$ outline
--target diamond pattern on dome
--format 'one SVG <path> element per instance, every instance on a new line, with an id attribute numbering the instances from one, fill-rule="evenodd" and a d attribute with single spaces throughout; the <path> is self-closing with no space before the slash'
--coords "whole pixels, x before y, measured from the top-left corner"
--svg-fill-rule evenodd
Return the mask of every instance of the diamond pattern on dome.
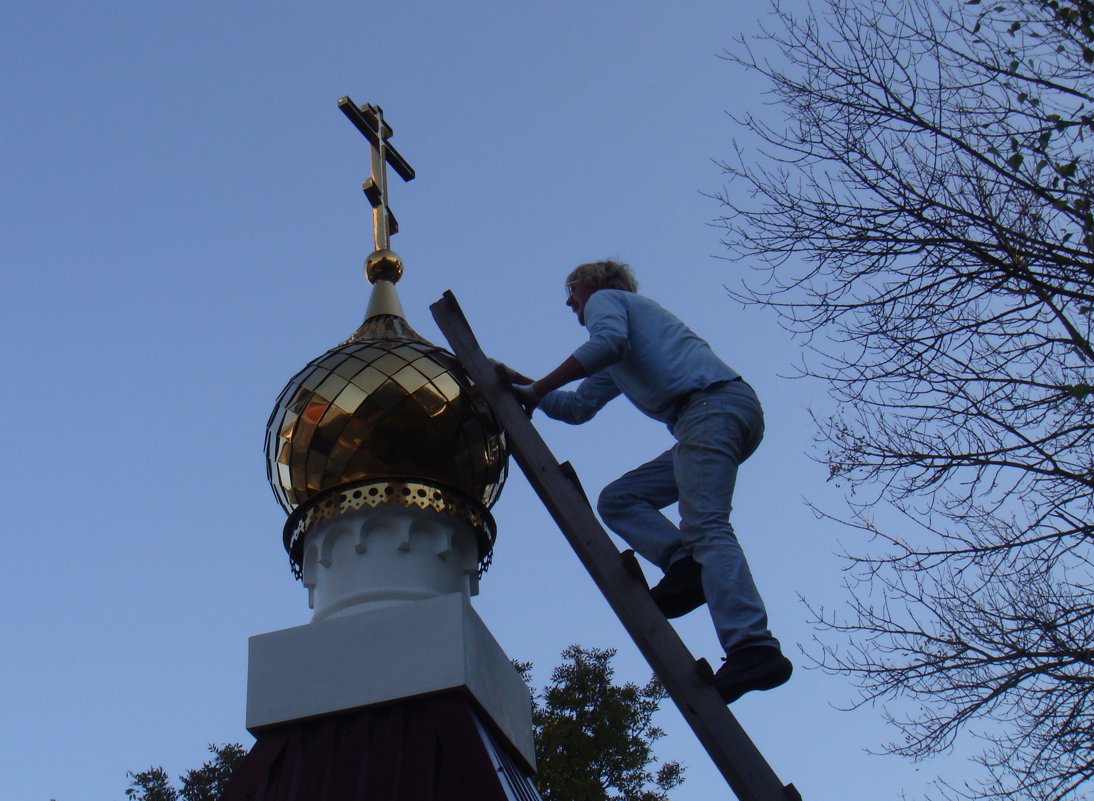
<path id="1" fill-rule="evenodd" d="M 404 339 L 349 341 L 314 360 L 289 381 L 278 399 L 268 425 L 266 448 L 268 478 L 281 505 L 290 512 L 309 498 L 326 489 L 367 479 L 399 477 L 422 479 L 450 487 L 489 507 L 496 499 L 507 472 L 507 451 L 502 433 L 484 401 L 470 390 L 469 380 L 451 354 L 426 342 Z"/>

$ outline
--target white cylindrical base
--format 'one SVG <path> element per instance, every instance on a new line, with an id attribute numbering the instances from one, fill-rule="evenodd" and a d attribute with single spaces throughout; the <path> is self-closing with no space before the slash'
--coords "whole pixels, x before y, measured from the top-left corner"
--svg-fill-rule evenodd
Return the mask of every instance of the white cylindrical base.
<path id="1" fill-rule="evenodd" d="M 453 593 L 469 596 L 478 594 L 478 552 L 476 532 L 459 518 L 439 512 L 392 505 L 375 508 L 367 507 L 316 522 L 306 536 L 303 563 L 303 582 L 309 593 L 309 606 L 314 609 L 313 622 Z"/>

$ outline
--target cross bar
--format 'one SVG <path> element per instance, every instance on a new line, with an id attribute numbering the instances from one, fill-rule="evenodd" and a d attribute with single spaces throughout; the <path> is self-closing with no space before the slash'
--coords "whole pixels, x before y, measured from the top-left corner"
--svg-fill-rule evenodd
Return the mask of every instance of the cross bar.
<path id="1" fill-rule="evenodd" d="M 382 133 L 379 124 L 380 119 L 373 105 L 358 106 L 350 97 L 344 96 L 337 103 L 344 114 L 373 147 L 380 149 L 380 135 L 384 141 L 384 150 L 387 163 L 407 182 L 415 179 L 415 171 L 402 155 L 387 141 L 393 134 L 392 128 L 384 121 Z"/>

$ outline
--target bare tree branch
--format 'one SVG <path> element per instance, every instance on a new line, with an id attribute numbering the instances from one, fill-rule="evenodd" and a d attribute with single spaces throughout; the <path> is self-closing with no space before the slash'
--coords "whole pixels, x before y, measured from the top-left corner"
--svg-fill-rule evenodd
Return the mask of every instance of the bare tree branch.
<path id="1" fill-rule="evenodd" d="M 978 0 L 830 0 L 802 19 L 776 6 L 772 24 L 759 40 L 738 42 L 725 56 L 768 80 L 771 113 L 738 115 L 755 147 L 735 143 L 720 221 L 730 255 L 756 272 L 731 294 L 740 301 L 768 305 L 810 349 L 801 371 L 827 381 L 838 412 L 817 422 L 821 458 L 848 495 L 849 525 L 868 539 L 848 557 L 849 607 L 838 614 L 817 608 L 821 667 L 854 676 L 862 692 L 856 704 L 881 703 L 899 736 L 884 749 L 916 760 L 947 750 L 964 736 L 981 739 L 982 782 L 958 786 L 939 784 L 945 797 L 1075 799 L 1094 774 L 1094 578 L 1090 563 L 1094 534 L 1094 162 L 1094 4 L 1086 0 L 1001 0 L 983 8 Z M 881 530 L 874 517 L 880 507 L 900 513 L 892 530 Z"/>

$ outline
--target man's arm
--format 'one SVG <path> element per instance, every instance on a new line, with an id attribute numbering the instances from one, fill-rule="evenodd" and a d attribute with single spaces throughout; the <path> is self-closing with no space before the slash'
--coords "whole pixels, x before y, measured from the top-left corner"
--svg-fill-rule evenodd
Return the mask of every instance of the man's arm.
<path id="1" fill-rule="evenodd" d="M 590 333 L 590 339 L 556 368 L 538 381 L 514 385 L 514 393 L 530 415 L 544 396 L 572 382 L 600 372 L 606 367 L 622 359 L 629 349 L 627 337 L 627 312 L 625 303 L 610 292 L 599 291 L 592 294 L 585 306 L 585 324 Z"/>
<path id="2" fill-rule="evenodd" d="M 571 355 L 554 370 L 534 383 L 530 378 L 522 382 L 513 381 L 512 391 L 530 416 L 545 395 L 563 386 L 588 375 L 581 363 Z"/>
<path id="3" fill-rule="evenodd" d="M 537 398 L 541 398 L 549 392 L 559 388 L 588 375 L 585 369 L 575 357 L 571 355 L 555 369 L 542 378 L 532 383 L 531 387 Z"/>
<path id="4" fill-rule="evenodd" d="M 629 348 L 627 336 L 627 310 L 621 299 L 606 292 L 596 292 L 588 300 L 585 307 L 586 325 L 590 333 L 590 339 L 554 370 L 531 385 L 531 389 L 537 399 L 576 380 L 587 377 L 620 360 L 625 356 Z"/>
<path id="5" fill-rule="evenodd" d="M 620 391 L 607 371 L 602 371 L 582 380 L 575 391 L 559 390 L 549 392 L 543 397 L 539 407 L 549 417 L 571 424 L 580 424 L 589 420 L 611 400 L 619 395 Z"/>

